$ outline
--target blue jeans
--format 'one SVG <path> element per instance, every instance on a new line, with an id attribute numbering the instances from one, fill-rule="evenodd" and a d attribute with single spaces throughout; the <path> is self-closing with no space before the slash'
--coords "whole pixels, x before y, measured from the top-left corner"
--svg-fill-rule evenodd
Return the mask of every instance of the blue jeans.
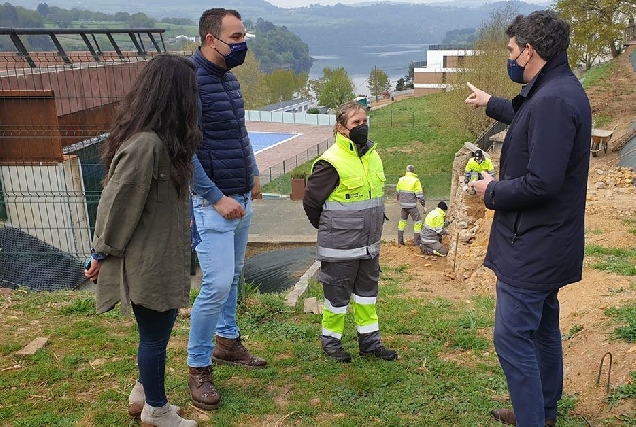
<path id="1" fill-rule="evenodd" d="M 559 327 L 559 312 L 558 289 L 549 291 L 536 291 L 516 287 L 497 281 L 496 287 L 497 295 L 494 335 L 494 344 L 498 357 L 506 378 L 512 404 L 516 417 L 518 427 L 529 427 L 544 426 L 545 419 L 557 419 L 557 404 L 561 397 L 563 384 L 563 357 L 561 335 Z"/>
<path id="2" fill-rule="evenodd" d="M 139 375 L 139 382 L 143 385 L 147 404 L 154 407 L 162 407 L 168 402 L 165 392 L 165 376 L 166 350 L 177 314 L 178 309 L 171 309 L 164 312 L 155 311 L 132 303 L 133 311 L 138 325 L 139 335 L 139 345 L 137 354 Z"/>
<path id="3" fill-rule="evenodd" d="M 201 242 L 196 246 L 199 262 L 203 273 L 201 289 L 192 307 L 187 362 L 189 367 L 205 367 L 211 365 L 211 358 L 214 347 L 213 339 L 215 334 L 225 338 L 234 339 L 239 337 L 239 330 L 236 320 L 236 312 L 239 280 L 243 267 L 251 220 L 253 212 L 250 193 L 243 195 L 231 196 L 245 208 L 245 216 L 240 219 L 226 219 L 213 208 L 209 203 L 199 196 L 192 195 L 194 215 Z"/>

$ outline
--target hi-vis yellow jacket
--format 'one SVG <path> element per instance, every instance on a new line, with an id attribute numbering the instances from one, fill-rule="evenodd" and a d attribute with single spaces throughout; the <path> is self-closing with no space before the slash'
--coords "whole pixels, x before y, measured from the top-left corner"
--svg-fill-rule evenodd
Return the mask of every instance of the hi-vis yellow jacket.
<path id="1" fill-rule="evenodd" d="M 397 184 L 396 189 L 398 195 L 398 199 L 402 208 L 413 208 L 417 206 L 418 199 L 422 206 L 426 205 L 421 183 L 417 175 L 412 172 L 406 172 L 405 176 L 400 177 Z"/>
<path id="2" fill-rule="evenodd" d="M 317 242 L 319 260 L 332 261 L 355 259 L 373 258 L 379 254 L 382 229 L 384 218 L 384 190 L 385 178 L 382 162 L 373 144 L 360 158 L 354 143 L 341 134 L 337 134 L 335 144 L 315 161 L 323 160 L 328 162 L 337 170 L 339 177 L 339 184 L 325 201 L 319 223 Z"/>

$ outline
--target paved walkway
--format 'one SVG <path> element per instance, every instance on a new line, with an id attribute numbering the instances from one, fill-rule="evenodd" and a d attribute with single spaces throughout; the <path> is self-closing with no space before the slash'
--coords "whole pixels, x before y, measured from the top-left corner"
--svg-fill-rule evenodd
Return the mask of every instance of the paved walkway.
<path id="1" fill-rule="evenodd" d="M 303 209 L 301 201 L 292 201 L 287 198 L 280 199 L 263 199 L 254 201 L 254 214 L 249 239 L 249 243 L 304 243 L 316 241 L 316 231 L 309 222 Z M 270 168 L 275 168 L 284 161 L 291 159 L 292 166 L 286 171 L 288 172 L 295 167 L 294 161 L 297 157 L 300 165 L 308 159 L 300 160 L 308 155 L 310 160 L 317 155 L 317 146 L 333 137 L 333 127 L 312 125 L 262 122 L 245 122 L 249 131 L 264 132 L 293 133 L 299 136 L 264 150 L 256 154 L 257 163 L 261 174 L 264 178 Z M 386 215 L 390 220 L 384 223 L 383 241 L 397 241 L 397 223 L 399 219 L 400 209 L 395 199 L 395 193 L 387 189 Z M 406 237 L 411 237 L 412 229 L 412 221 L 408 221 Z"/>
<path id="2" fill-rule="evenodd" d="M 254 213 L 248 243 L 299 243 L 316 242 L 316 231 L 309 222 L 303 209 L 302 201 L 294 201 L 287 199 L 262 199 L 253 201 Z M 386 214 L 390 221 L 385 221 L 382 238 L 386 241 L 397 241 L 397 223 L 399 219 L 400 209 L 399 204 L 392 198 L 388 197 L 386 204 Z M 412 239 L 412 221 L 408 220 L 405 236 L 408 240 Z"/>
<path id="3" fill-rule="evenodd" d="M 256 160 L 262 179 L 262 183 L 266 183 L 284 173 L 288 173 L 299 164 L 304 163 L 318 155 L 318 147 L 321 146 L 321 153 L 327 149 L 326 141 L 333 139 L 333 126 L 327 126 L 262 122 L 246 122 L 247 131 L 262 132 L 270 132 L 296 134 L 298 135 L 287 141 L 265 149 L 256 154 Z M 284 172 L 281 168 L 283 161 L 286 163 Z"/>

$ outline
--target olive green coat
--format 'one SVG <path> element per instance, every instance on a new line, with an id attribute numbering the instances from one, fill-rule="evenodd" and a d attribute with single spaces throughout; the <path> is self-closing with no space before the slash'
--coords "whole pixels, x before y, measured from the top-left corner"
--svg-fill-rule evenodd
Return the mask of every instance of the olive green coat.
<path id="1" fill-rule="evenodd" d="M 113 309 L 117 302 L 122 302 L 122 312 L 129 314 L 129 301 L 153 310 L 162 311 L 187 306 L 189 302 L 190 279 L 189 275 L 190 257 L 190 213 L 188 196 L 180 198 L 171 177 L 171 164 L 168 152 L 160 138 L 153 132 L 142 132 L 134 135 L 123 143 L 113 159 L 108 175 L 108 183 L 104 189 L 98 207 L 93 244 L 94 251 L 108 254 L 107 259 L 102 263 L 97 282 L 97 312 L 101 313 Z"/>

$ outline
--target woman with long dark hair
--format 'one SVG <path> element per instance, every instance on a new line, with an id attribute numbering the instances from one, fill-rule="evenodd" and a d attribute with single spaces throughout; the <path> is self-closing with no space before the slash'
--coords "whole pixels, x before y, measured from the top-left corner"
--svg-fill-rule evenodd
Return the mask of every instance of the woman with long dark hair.
<path id="1" fill-rule="evenodd" d="M 103 158 L 108 171 L 97 214 L 91 263 L 86 272 L 86 277 L 97 281 L 97 313 L 109 311 L 120 301 L 125 314 L 132 309 L 138 324 L 139 336 L 138 359 L 139 379 L 131 393 L 129 413 L 141 417 L 142 425 L 180 427 L 197 426 L 195 421 L 185 420 L 178 415 L 179 408 L 169 404 L 164 390 L 166 350 L 178 309 L 189 304 L 190 277 L 189 184 L 193 173 L 191 161 L 201 139 L 197 124 L 197 88 L 193 65 L 187 58 L 169 54 L 163 54 L 151 59 L 138 76 L 131 90 L 121 102 L 117 116 L 103 150 Z"/>

